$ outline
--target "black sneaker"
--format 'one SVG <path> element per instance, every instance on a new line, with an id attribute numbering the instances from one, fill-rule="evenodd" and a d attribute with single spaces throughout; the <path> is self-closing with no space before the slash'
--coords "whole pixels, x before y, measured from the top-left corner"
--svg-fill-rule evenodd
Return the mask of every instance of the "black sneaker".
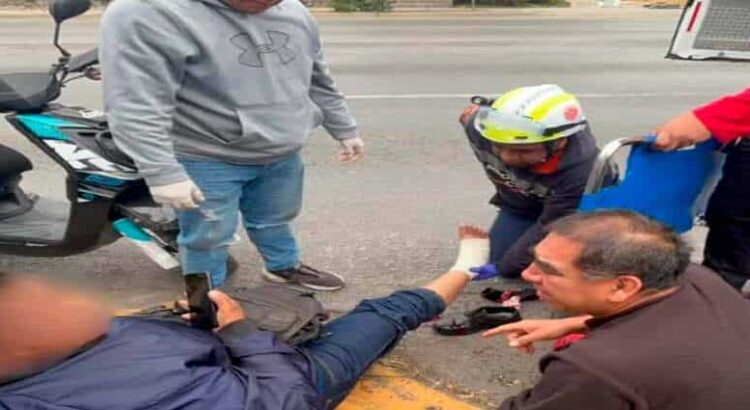
<path id="1" fill-rule="evenodd" d="M 269 271 L 264 269 L 263 276 L 268 281 L 295 284 L 311 289 L 325 291 L 331 291 L 341 289 L 346 284 L 343 278 L 335 274 L 318 270 L 304 264 L 300 264 L 296 267 L 278 271 Z"/>

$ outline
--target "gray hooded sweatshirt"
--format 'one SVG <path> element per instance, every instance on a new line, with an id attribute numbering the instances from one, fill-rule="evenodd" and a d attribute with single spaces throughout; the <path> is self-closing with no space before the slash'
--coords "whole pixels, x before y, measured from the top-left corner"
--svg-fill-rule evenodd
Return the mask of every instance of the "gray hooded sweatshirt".
<path id="1" fill-rule="evenodd" d="M 105 107 L 110 127 L 119 148 L 132 157 L 149 185 L 156 186 L 183 181 L 189 178 L 176 158 L 180 156 L 239 164 L 266 164 L 279 160 L 300 150 L 317 126 L 322 124 L 336 140 L 357 137 L 357 126 L 342 95 L 337 89 L 324 60 L 317 24 L 304 6 L 296 0 L 286 0 L 260 14 L 244 14 L 229 7 L 220 0 L 115 0 L 102 16 L 100 56 L 102 70 Z"/>

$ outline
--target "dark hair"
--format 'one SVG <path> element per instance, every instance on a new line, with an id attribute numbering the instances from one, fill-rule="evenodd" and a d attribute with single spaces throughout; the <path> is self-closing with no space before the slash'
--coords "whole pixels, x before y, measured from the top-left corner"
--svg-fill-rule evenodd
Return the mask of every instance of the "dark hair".
<path id="1" fill-rule="evenodd" d="M 665 289 L 675 285 L 677 277 L 683 273 L 689 264 L 691 249 L 681 237 L 670 228 L 665 225 L 634 212 L 626 210 L 609 210 L 575 214 L 559 219 L 548 226 L 548 232 L 571 239 L 582 244 L 583 248 L 575 263 L 587 279 L 612 278 L 627 274 L 639 277 L 643 283 L 644 288 Z"/>

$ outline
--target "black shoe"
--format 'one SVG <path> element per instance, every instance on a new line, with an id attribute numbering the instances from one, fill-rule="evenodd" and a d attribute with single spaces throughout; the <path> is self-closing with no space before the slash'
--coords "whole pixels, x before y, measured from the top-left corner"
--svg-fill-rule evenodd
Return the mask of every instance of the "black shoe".
<path id="1" fill-rule="evenodd" d="M 518 309 L 501 306 L 485 306 L 476 309 L 465 314 L 465 317 L 448 319 L 434 324 L 433 329 L 441 335 L 450 336 L 467 335 L 494 328 L 498 326 L 522 320 Z"/>
<path id="2" fill-rule="evenodd" d="M 331 291 L 340 289 L 344 287 L 345 283 L 344 279 L 340 276 L 335 274 L 318 270 L 304 264 L 300 264 L 296 267 L 283 270 L 275 271 L 264 270 L 263 275 L 264 279 L 274 282 L 296 284 L 311 289 L 325 291 Z"/>

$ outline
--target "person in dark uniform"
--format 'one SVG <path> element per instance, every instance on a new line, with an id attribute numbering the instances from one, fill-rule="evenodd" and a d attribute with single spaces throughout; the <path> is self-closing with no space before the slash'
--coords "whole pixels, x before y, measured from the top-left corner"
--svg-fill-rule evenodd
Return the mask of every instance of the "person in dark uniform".
<path id="1" fill-rule="evenodd" d="M 479 273 L 477 280 L 494 276 L 518 277 L 531 261 L 530 249 L 542 239 L 545 225 L 577 210 L 589 173 L 598 154 L 598 150 L 581 105 L 575 96 L 552 84 L 517 88 L 493 100 L 475 97 L 472 104 L 461 114 L 460 120 L 473 151 L 497 190 L 489 203 L 501 208 L 490 230 L 491 246 L 490 263 L 474 269 Z"/>

